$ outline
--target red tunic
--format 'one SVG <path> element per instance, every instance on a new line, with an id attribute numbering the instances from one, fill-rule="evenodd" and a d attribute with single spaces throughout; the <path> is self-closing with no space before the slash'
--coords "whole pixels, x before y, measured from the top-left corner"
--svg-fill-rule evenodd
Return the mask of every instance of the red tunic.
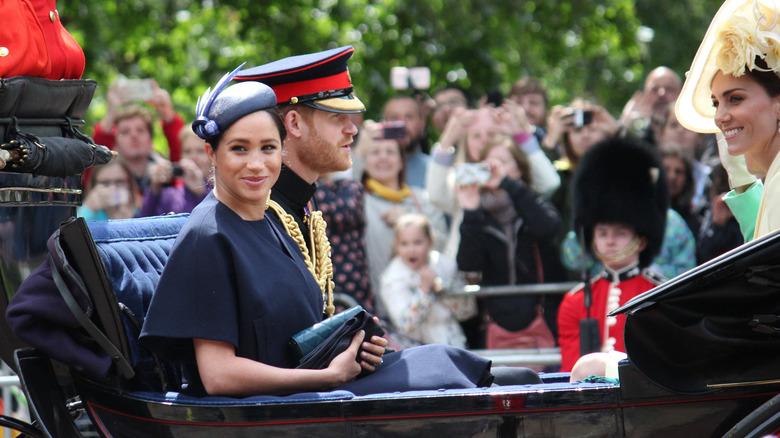
<path id="1" fill-rule="evenodd" d="M 62 24 L 56 6 L 56 0 L 29 0 L 35 10 L 45 38 L 51 65 L 51 72 L 43 77 L 54 80 L 65 79 L 80 79 L 85 67 L 85 56 L 80 46 Z"/>
<path id="2" fill-rule="evenodd" d="M 0 29 L 0 77 L 25 76 L 35 76 L 53 80 L 66 79 L 77 79 L 81 77 L 85 66 L 85 56 L 80 46 L 62 25 L 56 7 L 56 0 L 19 0 L 10 2 L 0 2 L 0 13 L 3 17 L 3 25 Z"/>
<path id="3" fill-rule="evenodd" d="M 638 267 L 632 267 L 620 273 L 606 269 L 591 281 L 592 295 L 591 317 L 598 320 L 602 351 L 606 352 L 614 350 L 625 352 L 623 340 L 623 332 L 625 321 L 625 315 L 618 315 L 614 317 L 607 317 L 608 313 L 617 308 L 636 296 L 655 287 L 660 284 L 660 280 L 641 271 Z M 584 294 L 582 286 L 578 287 L 566 294 L 559 308 L 558 316 L 559 343 L 561 351 L 561 371 L 569 372 L 580 357 L 580 321 L 588 316 L 584 304 Z M 611 295 L 613 303 L 607 306 Z"/>

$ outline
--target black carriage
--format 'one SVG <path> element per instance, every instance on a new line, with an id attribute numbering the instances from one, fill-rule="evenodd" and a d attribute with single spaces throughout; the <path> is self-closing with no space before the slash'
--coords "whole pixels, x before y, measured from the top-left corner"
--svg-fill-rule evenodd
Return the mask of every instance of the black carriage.
<path id="1" fill-rule="evenodd" d="M 284 397 L 262 396 L 243 398 L 215 397 L 194 398 L 177 392 L 177 372 L 141 349 L 135 341 L 146 307 L 185 215 L 89 223 L 72 217 L 81 200 L 78 176 L 64 178 L 0 171 L 0 260 L 2 271 L 0 308 L 3 312 L 24 278 L 54 252 L 67 267 L 54 270 L 65 277 L 54 298 L 77 324 L 62 329 L 72 341 L 112 360 L 109 374 L 98 379 L 80 370 L 78 363 L 64 363 L 16 339 L 4 318 L 0 318 L 0 357 L 19 375 L 33 418 L 31 425 L 3 416 L 1 424 L 34 437 L 78 437 L 86 434 L 79 418 L 88 418 L 89 431 L 104 437 L 229 436 L 442 436 L 463 437 L 578 436 L 619 437 L 762 436 L 780 431 L 780 382 L 779 351 L 780 285 L 780 233 L 744 245 L 664 284 L 619 309 L 627 314 L 626 343 L 630 359 L 619 365 L 620 383 L 568 383 L 568 373 L 543 373 L 543 384 L 458 390 L 448 389 L 357 396 L 346 391 L 296 394 Z M 53 252 L 46 246 L 51 233 L 58 231 Z"/>

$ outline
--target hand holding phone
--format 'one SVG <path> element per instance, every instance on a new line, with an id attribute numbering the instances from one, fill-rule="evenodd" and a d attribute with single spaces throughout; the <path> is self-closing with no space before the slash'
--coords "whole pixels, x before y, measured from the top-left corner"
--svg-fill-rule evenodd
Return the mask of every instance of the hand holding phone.
<path id="1" fill-rule="evenodd" d="M 144 101 L 152 97 L 154 90 L 154 85 L 152 79 L 133 79 L 121 78 L 117 80 L 117 93 L 124 102 L 133 102 Z"/>
<path id="2" fill-rule="evenodd" d="M 470 185 L 474 184 L 483 185 L 490 179 L 490 166 L 486 163 L 465 163 L 455 168 L 455 180 L 458 185 Z"/>

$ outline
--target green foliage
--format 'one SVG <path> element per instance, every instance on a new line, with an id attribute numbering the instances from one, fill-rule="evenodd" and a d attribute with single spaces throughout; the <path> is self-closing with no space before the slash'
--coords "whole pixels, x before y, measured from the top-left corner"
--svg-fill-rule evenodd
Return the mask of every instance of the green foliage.
<path id="1" fill-rule="evenodd" d="M 478 96 L 495 87 L 506 93 L 514 80 L 527 75 L 542 78 L 549 87 L 552 103 L 563 103 L 580 96 L 592 97 L 617 115 L 634 90 L 639 89 L 646 72 L 658 65 L 668 65 L 682 73 L 688 67 L 706 27 L 719 4 L 718 0 L 663 0 L 635 3 L 631 0 L 491 0 L 430 0 L 426 1 L 388 0 L 204 0 L 193 2 L 182 0 L 85 0 L 58 4 L 63 21 L 83 47 L 88 61 L 84 77 L 97 79 L 100 85 L 89 116 L 91 124 L 103 113 L 104 90 L 116 76 L 151 77 L 171 93 L 176 107 L 187 119 L 193 116 L 195 99 L 224 73 L 245 61 L 250 67 L 288 56 L 351 44 L 357 49 L 349 65 L 357 93 L 369 107 L 367 117 L 377 118 L 384 102 L 396 91 L 389 88 L 389 71 L 392 66 L 428 66 L 432 71 L 432 90 L 454 82 Z M 638 35 L 647 35 L 647 27 L 655 31 L 651 43 L 639 41 Z"/>

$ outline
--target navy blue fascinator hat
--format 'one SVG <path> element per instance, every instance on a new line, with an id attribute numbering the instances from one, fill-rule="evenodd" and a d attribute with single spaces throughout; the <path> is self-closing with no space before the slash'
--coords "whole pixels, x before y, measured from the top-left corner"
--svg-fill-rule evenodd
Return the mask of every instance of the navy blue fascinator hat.
<path id="1" fill-rule="evenodd" d="M 238 83 L 228 87 L 227 86 L 245 64 L 243 64 L 231 72 L 225 74 L 215 86 L 206 90 L 202 97 L 198 99 L 196 107 L 196 118 L 192 125 L 193 131 L 201 138 L 208 141 L 224 133 L 231 125 L 244 116 L 261 110 L 274 108 L 277 102 L 276 95 L 270 87 L 262 83 L 253 81 Z"/>

